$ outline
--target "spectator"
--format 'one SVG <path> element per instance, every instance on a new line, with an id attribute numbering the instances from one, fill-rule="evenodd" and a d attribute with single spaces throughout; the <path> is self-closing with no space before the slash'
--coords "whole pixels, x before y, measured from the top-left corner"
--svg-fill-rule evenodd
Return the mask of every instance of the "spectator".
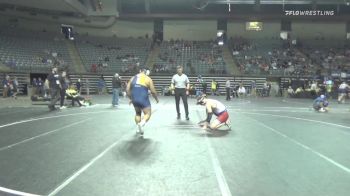
<path id="1" fill-rule="evenodd" d="M 81 79 L 79 78 L 76 83 L 76 89 L 79 94 L 81 91 Z"/>
<path id="2" fill-rule="evenodd" d="M 202 84 L 202 88 L 203 94 L 207 94 L 207 84 L 205 80 L 203 78 Z"/>
<path id="3" fill-rule="evenodd" d="M 32 83 L 32 96 L 36 96 L 38 92 L 38 87 L 37 89 L 38 85 L 37 80 L 36 78 L 33 78 Z"/>
<path id="4" fill-rule="evenodd" d="M 269 91 L 268 93 L 269 89 L 269 86 L 267 81 L 265 81 L 265 83 L 263 85 L 263 89 L 262 96 L 265 97 L 265 96 L 268 97 L 269 95 Z"/>
<path id="5" fill-rule="evenodd" d="M 44 97 L 47 98 L 50 94 L 49 80 L 47 79 L 45 79 L 44 86 Z"/>
<path id="6" fill-rule="evenodd" d="M 256 97 L 256 83 L 253 79 L 253 81 L 251 81 L 251 87 L 250 85 L 251 89 L 250 95 L 254 97 Z"/>
<path id="7" fill-rule="evenodd" d="M 338 92 L 338 103 L 341 104 L 339 103 L 344 103 L 345 101 L 345 99 L 349 89 L 349 86 L 345 83 L 347 82 L 342 82 L 339 87 Z"/>
<path id="8" fill-rule="evenodd" d="M 197 82 L 196 89 L 197 91 L 196 96 L 200 96 L 199 95 L 204 93 L 205 94 L 203 91 L 203 81 L 205 80 L 203 80 L 201 75 L 198 75 L 196 82 Z M 200 88 L 202 87 L 202 92 Z"/>
<path id="9" fill-rule="evenodd" d="M 41 78 L 40 76 L 37 81 L 37 94 L 39 97 L 43 97 L 45 92 L 44 91 L 44 83 Z"/>
<path id="10" fill-rule="evenodd" d="M 89 95 L 90 90 L 89 92 L 90 89 L 90 83 L 87 77 L 85 80 L 85 81 L 86 95 L 90 96 Z"/>
<path id="11" fill-rule="evenodd" d="M 2 82 L 3 88 L 4 86 L 3 91 L 3 98 L 7 98 L 8 97 L 8 93 L 10 88 L 10 76 L 8 75 L 6 75 L 4 80 Z"/>
<path id="12" fill-rule="evenodd" d="M 310 90 L 311 96 L 315 99 L 317 96 L 317 90 L 318 86 L 317 88 L 317 82 L 315 81 L 313 81 L 311 85 Z"/>
<path id="13" fill-rule="evenodd" d="M 99 78 L 97 86 L 98 88 L 98 94 L 101 95 L 104 93 L 103 91 L 105 87 L 105 81 L 103 75 L 101 75 L 100 80 Z"/>
<path id="14" fill-rule="evenodd" d="M 289 97 L 293 97 L 295 93 L 294 92 L 293 88 L 290 86 L 289 86 L 287 90 L 288 94 Z"/>
<path id="15" fill-rule="evenodd" d="M 228 102 L 231 98 L 230 99 L 231 94 L 230 96 L 231 88 L 231 86 L 229 78 L 228 79 L 227 77 L 225 86 L 226 88 L 226 99 Z"/>
<path id="16" fill-rule="evenodd" d="M 119 94 L 121 90 L 121 79 L 118 73 L 115 73 L 115 74 L 112 81 L 112 94 L 113 92 L 112 101 L 112 107 L 118 106 L 119 104 Z"/>
<path id="17" fill-rule="evenodd" d="M 51 101 L 49 105 L 48 106 L 50 110 L 51 111 L 56 109 L 55 106 L 56 102 L 60 99 L 60 77 L 59 75 L 56 67 L 55 67 L 51 69 L 53 70 L 52 71 L 49 75 L 48 78 L 50 89 Z"/>
<path id="18" fill-rule="evenodd" d="M 242 83 L 240 83 L 238 90 L 238 97 L 241 98 L 245 97 L 246 95 L 246 90 Z"/>
<path id="19" fill-rule="evenodd" d="M 269 98 L 271 90 L 272 87 L 271 82 L 268 82 L 267 85 L 268 89 L 267 90 L 267 95 Z"/>
<path id="20" fill-rule="evenodd" d="M 60 109 L 65 109 L 64 103 L 65 99 L 66 91 L 67 90 L 69 85 L 66 71 L 62 71 L 60 79 Z"/>
<path id="21" fill-rule="evenodd" d="M 217 83 L 214 78 L 211 83 L 211 95 L 216 95 L 217 85 Z"/>
<path id="22" fill-rule="evenodd" d="M 84 97 L 80 96 L 80 95 L 76 89 L 75 89 L 73 85 L 69 85 L 71 86 L 66 90 L 66 94 L 65 94 L 67 97 L 67 99 L 72 100 L 72 107 L 76 106 L 75 105 L 75 102 L 77 102 L 80 108 L 82 105 L 83 107 Z"/>
<path id="23" fill-rule="evenodd" d="M 328 78 L 330 79 L 326 80 L 325 84 L 326 86 L 326 94 L 325 96 L 330 99 L 331 99 L 332 93 L 334 82 L 333 83 L 332 79 Z"/>
<path id="24" fill-rule="evenodd" d="M 12 97 L 16 99 L 17 99 L 18 89 L 19 85 L 17 77 L 14 77 L 14 80 L 12 82 Z"/>

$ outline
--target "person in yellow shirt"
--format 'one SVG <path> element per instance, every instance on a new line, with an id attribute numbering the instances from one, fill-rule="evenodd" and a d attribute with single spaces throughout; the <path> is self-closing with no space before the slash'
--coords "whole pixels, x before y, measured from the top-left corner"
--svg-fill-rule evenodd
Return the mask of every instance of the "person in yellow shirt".
<path id="1" fill-rule="evenodd" d="M 84 101 L 84 97 L 80 96 L 80 95 L 73 85 L 71 85 L 66 91 L 66 95 L 67 99 L 73 100 L 72 101 L 72 106 L 74 107 L 76 101 L 78 103 L 79 107 L 80 107 L 84 105 L 85 106 L 83 103 Z"/>
<path id="2" fill-rule="evenodd" d="M 211 83 L 211 87 L 212 95 L 216 95 L 217 85 L 217 83 L 215 79 L 213 79 Z"/>

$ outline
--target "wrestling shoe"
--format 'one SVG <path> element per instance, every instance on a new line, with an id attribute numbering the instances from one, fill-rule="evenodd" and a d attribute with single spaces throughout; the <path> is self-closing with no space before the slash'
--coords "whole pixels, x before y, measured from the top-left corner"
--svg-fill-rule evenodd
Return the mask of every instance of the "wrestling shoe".
<path id="1" fill-rule="evenodd" d="M 137 125 L 138 130 L 137 128 L 137 134 L 141 136 L 143 136 L 144 132 L 143 131 L 143 127 L 139 122 Z"/>
<path id="2" fill-rule="evenodd" d="M 181 117 L 181 114 L 178 114 L 177 117 L 178 121 Z"/>

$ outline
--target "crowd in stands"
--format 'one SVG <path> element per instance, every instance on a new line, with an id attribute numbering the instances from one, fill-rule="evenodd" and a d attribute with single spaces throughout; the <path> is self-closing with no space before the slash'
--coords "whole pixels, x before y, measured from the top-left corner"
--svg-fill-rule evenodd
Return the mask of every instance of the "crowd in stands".
<path id="1" fill-rule="evenodd" d="M 158 57 L 153 67 L 153 71 L 157 73 L 167 73 L 174 72 L 177 64 L 184 65 L 185 71 L 191 74 L 201 73 L 202 74 L 226 74 L 226 66 L 222 56 L 222 50 L 215 42 L 209 41 L 193 41 L 173 40 L 165 41 L 161 44 L 160 49 L 161 52 Z"/>
<path id="2" fill-rule="evenodd" d="M 336 79 L 329 77 L 325 77 L 324 79 L 304 80 L 303 81 L 297 80 L 290 80 L 284 83 L 284 96 L 288 97 L 297 98 L 310 98 L 314 99 L 321 95 L 325 95 L 328 99 L 337 98 L 339 103 L 344 103 L 345 99 L 349 97 L 350 89 L 348 85 L 346 80 L 342 80 L 338 78 Z"/>
<path id="3" fill-rule="evenodd" d="M 337 47 L 327 46 L 329 47 L 323 46 L 316 46 L 310 45 L 302 48 L 303 53 L 311 60 L 312 64 L 318 65 L 320 69 L 326 70 L 328 74 L 335 73 L 349 73 L 350 69 L 350 48 L 349 46 Z"/>
<path id="4" fill-rule="evenodd" d="M 283 41 L 276 37 L 261 39 L 248 39 L 241 37 L 231 37 L 228 43 L 233 55 L 234 61 L 243 75 L 269 75 L 302 76 L 316 75 L 322 72 L 331 75 L 350 74 L 350 50 L 349 43 L 344 43 L 343 39 L 335 44 L 330 40 L 321 39 L 317 40 L 298 40 L 293 44 L 291 40 Z M 54 66 L 69 71 L 72 62 L 66 42 L 62 35 L 45 32 L 32 32 L 26 31 L 22 32 L 16 29 L 0 31 L 0 65 L 4 65 L 14 70 L 33 71 L 45 71 Z M 151 51 L 152 41 L 148 36 L 137 38 L 97 37 L 86 35 L 79 35 L 74 44 L 87 70 L 93 73 L 116 72 L 127 74 L 134 74 L 140 65 L 144 65 Z M 223 57 L 223 49 L 214 41 L 195 41 L 172 40 L 160 42 L 160 53 L 157 57 L 152 68 L 153 73 L 167 74 L 175 72 L 176 65 L 183 65 L 186 73 L 193 75 L 197 74 L 212 75 L 225 75 L 227 71 L 226 64 Z"/>
<path id="5" fill-rule="evenodd" d="M 16 99 L 17 99 L 17 95 L 19 92 L 19 84 L 17 78 L 18 77 L 11 78 L 10 75 L 5 75 L 5 77 L 2 82 L 3 90 L 3 98 L 12 97 Z"/>
<path id="6" fill-rule="evenodd" d="M 140 38 L 136 39 L 132 38 L 122 38 L 112 37 L 106 38 L 89 36 L 85 35 L 79 37 L 79 41 L 76 42 L 76 46 L 78 50 L 86 69 L 93 73 L 109 72 L 134 73 L 141 64 L 145 64 L 150 51 L 151 41 L 150 39 Z"/>
<path id="7" fill-rule="evenodd" d="M 69 69 L 72 61 L 68 53 L 68 50 L 62 38 L 58 35 L 45 32 L 38 32 L 34 33 L 28 32 L 23 32 L 13 29 L 12 30 L 0 32 L 0 63 L 8 67 L 13 70 L 38 71 L 46 71 L 52 66 L 61 67 L 65 69 Z"/>
<path id="8" fill-rule="evenodd" d="M 294 43 L 290 40 L 283 41 L 278 39 L 262 40 L 251 40 L 240 37 L 234 37 L 229 40 L 231 51 L 242 74 L 254 74 L 258 75 L 260 74 L 275 75 L 275 74 L 287 76 L 306 76 L 313 75 L 323 70 L 327 70 L 327 73 L 334 72 L 347 72 L 348 68 L 350 65 L 350 50 L 348 46 L 340 45 L 334 48 L 330 47 L 327 43 L 322 46 L 312 43 L 305 44 L 304 41 L 298 40 L 299 43 Z M 315 43 L 323 43 L 325 40 L 316 40 Z"/>

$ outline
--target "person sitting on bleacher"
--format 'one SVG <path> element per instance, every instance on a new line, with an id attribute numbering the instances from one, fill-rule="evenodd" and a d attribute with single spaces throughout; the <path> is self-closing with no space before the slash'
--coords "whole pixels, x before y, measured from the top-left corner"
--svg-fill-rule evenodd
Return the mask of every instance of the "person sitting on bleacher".
<path id="1" fill-rule="evenodd" d="M 79 107 L 84 106 L 85 106 L 84 101 L 85 100 L 84 97 L 80 96 L 80 95 L 76 89 L 72 84 L 66 91 L 66 94 L 67 100 L 72 100 L 72 106 L 74 107 L 76 101 L 78 103 Z"/>

